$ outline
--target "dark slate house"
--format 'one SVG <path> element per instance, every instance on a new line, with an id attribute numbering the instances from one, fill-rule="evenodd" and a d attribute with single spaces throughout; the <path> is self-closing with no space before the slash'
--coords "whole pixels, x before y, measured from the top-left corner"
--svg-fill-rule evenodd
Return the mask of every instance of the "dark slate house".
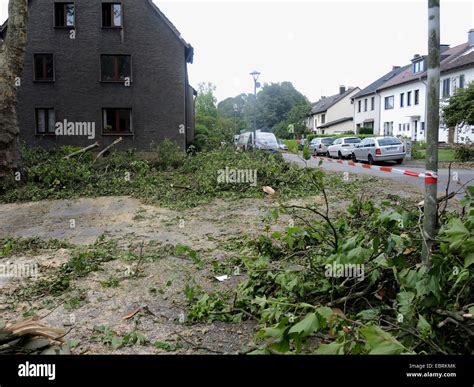
<path id="1" fill-rule="evenodd" d="M 184 148 L 194 139 L 194 100 L 195 92 L 188 82 L 187 64 L 193 62 L 193 48 L 182 37 L 173 25 L 151 0 L 135 0 L 109 1 L 87 0 L 60 2 L 52 0 L 29 0 L 28 40 L 24 69 L 20 77 L 21 83 L 18 89 L 18 114 L 22 139 L 30 146 L 76 145 L 85 146 L 97 141 L 104 147 L 120 136 L 124 139 L 117 147 L 122 149 L 129 148 L 147 149 L 165 138 L 173 139 Z M 6 22 L 0 30 L 0 38 L 5 39 L 8 27 Z"/>

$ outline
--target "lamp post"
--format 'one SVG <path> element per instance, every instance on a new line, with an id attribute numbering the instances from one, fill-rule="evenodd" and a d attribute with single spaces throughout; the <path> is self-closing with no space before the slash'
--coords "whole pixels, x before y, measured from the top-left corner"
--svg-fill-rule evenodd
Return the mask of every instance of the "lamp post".
<path id="1" fill-rule="evenodd" d="M 257 107 L 257 88 L 260 87 L 260 83 L 258 81 L 260 74 L 258 71 L 253 71 L 253 72 L 249 74 L 253 77 L 254 83 L 254 115 L 253 136 L 253 146 L 255 149 L 256 143 L 256 135 L 257 125 L 256 121 Z"/>

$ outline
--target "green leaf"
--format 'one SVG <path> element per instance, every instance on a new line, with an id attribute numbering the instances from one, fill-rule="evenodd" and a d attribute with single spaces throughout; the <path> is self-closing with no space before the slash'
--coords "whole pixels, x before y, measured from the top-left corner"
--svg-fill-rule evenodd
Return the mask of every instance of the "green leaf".
<path id="1" fill-rule="evenodd" d="M 456 251 L 462 245 L 463 241 L 470 237 L 470 231 L 466 228 L 461 220 L 457 218 L 450 220 L 448 226 L 444 229 L 444 233 L 447 237 L 450 243 L 450 251 Z"/>
<path id="2" fill-rule="evenodd" d="M 417 326 L 417 330 L 421 333 L 423 337 L 426 337 L 430 335 L 432 330 L 431 326 L 425 318 L 420 314 Z"/>
<path id="3" fill-rule="evenodd" d="M 372 308 L 374 309 L 368 309 L 360 311 L 356 316 L 361 319 L 364 320 L 372 320 L 376 319 L 379 315 L 380 314 L 380 310 L 376 308 Z"/>
<path id="4" fill-rule="evenodd" d="M 369 354 L 400 354 L 406 351 L 406 348 L 391 335 L 383 330 L 377 326 L 370 326 L 359 329 L 360 331 L 364 337 L 365 337 L 370 348 Z"/>
<path id="5" fill-rule="evenodd" d="M 315 331 L 319 329 L 319 322 L 316 313 L 308 313 L 303 320 L 300 321 L 296 324 L 289 330 L 289 334 L 295 334 L 305 336 L 307 336 L 311 334 Z"/>
<path id="6" fill-rule="evenodd" d="M 316 313 L 323 319 L 321 326 L 325 327 L 329 324 L 330 320 L 332 317 L 333 313 L 331 308 L 324 306 L 323 307 L 319 307 L 316 309 Z"/>
<path id="7" fill-rule="evenodd" d="M 311 154 L 308 146 L 305 146 L 303 150 L 303 157 L 305 160 L 309 160 L 311 158 Z"/>
<path id="8" fill-rule="evenodd" d="M 332 342 L 333 343 L 325 344 L 321 344 L 315 352 L 316 354 L 327 355 L 332 355 L 341 354 L 343 350 L 344 343 Z"/>
<path id="9" fill-rule="evenodd" d="M 70 339 L 68 342 L 70 348 L 72 349 L 76 347 L 80 344 L 80 340 L 76 339 Z"/>
<path id="10" fill-rule="evenodd" d="M 288 318 L 283 318 L 278 324 L 272 327 L 264 328 L 260 331 L 258 337 L 263 338 L 273 337 L 274 338 L 279 338 L 283 336 L 288 328 L 287 324 L 288 320 Z"/>
<path id="11" fill-rule="evenodd" d="M 464 266 L 465 267 L 467 268 L 468 267 L 472 264 L 474 263 L 474 253 L 470 253 L 465 257 Z"/>
<path id="12" fill-rule="evenodd" d="M 123 344 L 123 337 L 113 336 L 111 342 L 112 347 L 115 349 L 116 349 L 120 348 Z"/>
<path id="13" fill-rule="evenodd" d="M 410 316 L 413 306 L 413 301 L 416 295 L 412 292 L 406 291 L 402 291 L 397 294 L 398 309 L 401 314 L 408 318 Z"/>

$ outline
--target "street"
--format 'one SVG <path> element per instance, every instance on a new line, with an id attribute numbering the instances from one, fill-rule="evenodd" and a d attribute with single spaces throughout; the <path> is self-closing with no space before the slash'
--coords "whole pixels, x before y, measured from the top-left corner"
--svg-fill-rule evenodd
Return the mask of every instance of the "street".
<path id="1" fill-rule="evenodd" d="M 351 174 L 362 174 L 395 180 L 404 183 L 410 184 L 418 188 L 422 193 L 424 190 L 424 178 L 386 172 L 374 169 L 368 169 L 364 168 L 359 164 L 356 166 L 350 166 L 345 163 L 341 164 L 324 160 L 320 167 L 325 171 L 338 172 L 348 172 Z M 474 185 L 474 170 L 470 169 L 451 169 L 451 182 L 449 188 L 449 192 L 457 191 L 461 188 L 460 184 Z M 440 194 L 445 193 L 448 180 L 448 169 L 440 169 L 438 172 L 438 191 Z M 385 163 L 385 165 L 399 169 L 408 170 L 420 173 L 424 172 L 423 168 L 408 166 L 404 163 L 400 165 Z M 304 162 L 301 158 L 294 154 L 284 152 L 283 156 L 285 160 L 298 163 L 299 165 L 304 166 Z M 319 167 L 320 159 L 312 158 L 306 162 L 308 166 L 314 168 Z M 462 190 L 457 196 L 459 200 L 465 195 Z M 453 180 L 456 172 L 457 174 L 459 183 Z"/>

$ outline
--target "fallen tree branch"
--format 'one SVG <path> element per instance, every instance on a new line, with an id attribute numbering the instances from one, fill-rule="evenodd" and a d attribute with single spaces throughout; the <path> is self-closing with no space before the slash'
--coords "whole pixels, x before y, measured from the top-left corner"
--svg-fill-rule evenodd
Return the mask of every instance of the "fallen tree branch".
<path id="1" fill-rule="evenodd" d="M 97 155 L 93 161 L 93 165 L 99 157 L 100 157 L 111 148 L 122 141 L 123 139 L 124 138 L 120 137 L 113 142 L 107 146 Z"/>
<path id="2" fill-rule="evenodd" d="M 90 150 L 99 146 L 99 144 L 100 143 L 96 142 L 95 143 L 79 150 L 72 153 L 64 157 L 64 159 L 68 159 L 79 154 L 82 154 Z"/>

